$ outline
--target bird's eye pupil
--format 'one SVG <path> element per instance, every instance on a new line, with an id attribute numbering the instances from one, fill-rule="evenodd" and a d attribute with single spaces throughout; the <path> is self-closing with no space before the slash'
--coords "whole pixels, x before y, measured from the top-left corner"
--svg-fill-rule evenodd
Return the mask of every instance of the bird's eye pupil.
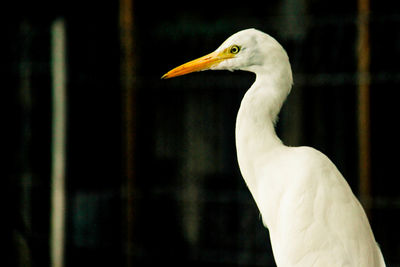
<path id="1" fill-rule="evenodd" d="M 231 47 L 230 51 L 232 54 L 236 54 L 240 51 L 240 47 L 236 45 L 235 45 Z"/>

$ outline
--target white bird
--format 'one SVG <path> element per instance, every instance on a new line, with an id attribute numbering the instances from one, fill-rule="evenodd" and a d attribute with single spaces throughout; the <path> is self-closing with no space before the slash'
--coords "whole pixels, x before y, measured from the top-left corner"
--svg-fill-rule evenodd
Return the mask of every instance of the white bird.
<path id="1" fill-rule="evenodd" d="M 255 29 L 247 29 L 234 34 L 212 53 L 182 65 L 166 73 L 162 78 L 169 78 L 197 71 L 211 70 L 242 70 L 256 73 L 256 80 L 242 99 L 236 122 L 236 142 L 238 162 L 243 177 L 260 211 L 264 225 L 269 229 L 271 243 L 276 264 L 280 267 L 340 266 L 377 267 L 385 266 L 383 256 L 376 242 L 365 212 L 346 181 L 332 162 L 322 153 L 310 147 L 286 147 L 275 133 L 275 122 L 279 112 L 292 87 L 292 73 L 288 55 L 279 43 L 272 37 Z"/>

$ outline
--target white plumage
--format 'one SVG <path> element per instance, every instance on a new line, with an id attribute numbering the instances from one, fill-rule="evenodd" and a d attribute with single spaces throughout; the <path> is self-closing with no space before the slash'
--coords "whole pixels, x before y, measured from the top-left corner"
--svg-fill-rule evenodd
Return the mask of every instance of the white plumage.
<path id="1" fill-rule="evenodd" d="M 247 29 L 239 32 L 231 36 L 213 53 L 178 67 L 165 74 L 162 78 L 169 78 L 196 71 L 211 69 L 244 70 L 256 73 L 256 81 L 246 93 L 241 103 L 236 122 L 236 141 L 238 161 L 242 175 L 260 211 L 264 224 L 269 230 L 273 253 L 277 266 L 282 267 L 338 266 L 379 267 L 385 266 L 383 257 L 374 237 L 365 212 L 346 181 L 336 167 L 324 154 L 310 147 L 289 147 L 284 145 L 276 135 L 274 125 L 281 107 L 292 87 L 292 72 L 287 54 L 278 42 L 270 36 L 255 29 Z"/>

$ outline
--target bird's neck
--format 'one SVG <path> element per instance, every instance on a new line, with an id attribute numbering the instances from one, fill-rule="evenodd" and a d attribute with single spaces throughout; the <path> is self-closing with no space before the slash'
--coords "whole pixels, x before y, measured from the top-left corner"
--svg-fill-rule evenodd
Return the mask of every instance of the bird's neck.
<path id="1" fill-rule="evenodd" d="M 273 153 L 274 150 L 284 146 L 276 134 L 275 129 L 275 122 L 282 105 L 287 96 L 291 86 L 291 82 L 283 84 L 276 80 L 272 79 L 266 75 L 257 75 L 256 80 L 250 89 L 246 93 L 243 99 L 237 116 L 236 127 L 236 143 L 238 160 L 242 175 L 254 198 L 256 199 L 255 191 L 257 183 L 257 178 L 255 166 L 258 160 L 268 158 L 268 155 Z M 287 88 L 282 88 L 284 86 Z"/>

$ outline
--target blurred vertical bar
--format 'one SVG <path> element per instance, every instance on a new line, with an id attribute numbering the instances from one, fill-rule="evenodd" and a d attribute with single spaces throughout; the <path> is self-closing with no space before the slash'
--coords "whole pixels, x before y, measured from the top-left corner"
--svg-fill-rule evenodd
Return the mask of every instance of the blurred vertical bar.
<path id="1" fill-rule="evenodd" d="M 371 180 L 371 166 L 370 121 L 370 54 L 369 31 L 369 24 L 370 4 L 369 0 L 358 0 L 358 16 L 357 25 L 358 31 L 357 54 L 358 87 L 358 129 L 359 151 L 359 186 L 360 198 L 368 214 L 370 213 L 371 203 Z"/>
<path id="2" fill-rule="evenodd" d="M 120 70 L 120 78 L 122 94 L 123 149 L 124 169 L 124 179 L 122 191 L 122 197 L 124 214 L 122 219 L 125 239 L 123 246 L 125 249 L 125 261 L 127 267 L 133 266 L 134 242 L 133 229 L 134 225 L 134 193 L 135 195 L 134 187 L 135 173 L 134 169 L 135 157 L 136 119 L 136 86 L 135 65 L 136 59 L 134 53 L 134 29 L 133 6 L 133 0 L 120 0 L 119 15 L 121 63 Z"/>
<path id="3" fill-rule="evenodd" d="M 51 31 L 51 56 L 52 88 L 52 152 L 51 191 L 51 222 L 50 247 L 51 267 L 62 267 L 64 262 L 65 221 L 65 180 L 66 142 L 66 54 L 65 43 L 66 45 L 65 26 L 65 20 L 59 19 L 52 24 Z"/>

